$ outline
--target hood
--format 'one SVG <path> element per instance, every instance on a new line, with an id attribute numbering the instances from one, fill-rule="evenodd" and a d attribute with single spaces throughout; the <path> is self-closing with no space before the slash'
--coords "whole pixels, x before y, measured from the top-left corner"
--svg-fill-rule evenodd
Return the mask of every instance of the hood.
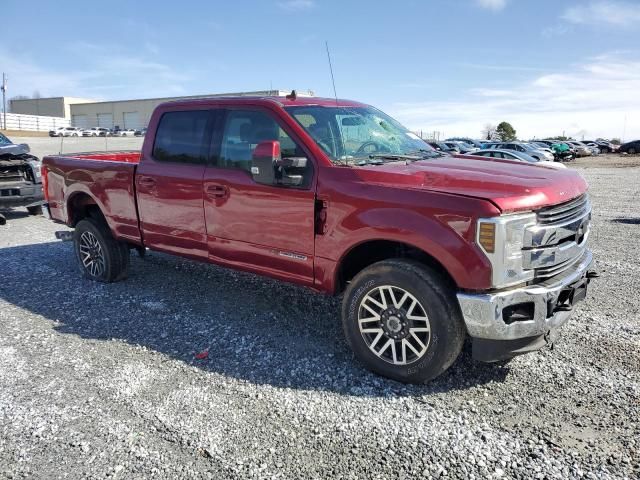
<path id="1" fill-rule="evenodd" d="M 588 185 L 580 174 L 570 169 L 560 169 L 500 159 L 493 159 L 485 157 L 466 157 L 444 156 L 439 158 L 422 160 L 409 163 L 401 162 L 393 162 L 382 165 L 359 167 L 364 181 L 391 186 L 422 189 L 488 200 L 505 213 L 536 209 L 565 202 L 586 192 Z"/>
<path id="2" fill-rule="evenodd" d="M 7 156 L 20 155 L 28 154 L 31 150 L 27 144 L 6 144 L 4 145 L 0 145 L 0 156 L 7 155 Z"/>

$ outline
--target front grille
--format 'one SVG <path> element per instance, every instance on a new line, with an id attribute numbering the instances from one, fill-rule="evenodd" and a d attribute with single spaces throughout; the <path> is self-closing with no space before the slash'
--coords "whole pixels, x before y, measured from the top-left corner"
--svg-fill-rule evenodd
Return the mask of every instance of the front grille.
<path id="1" fill-rule="evenodd" d="M 20 194 L 20 190 L 18 189 L 3 189 L 1 190 L 0 191 L 0 196 L 4 197 L 15 196 L 19 196 Z"/>
<path id="2" fill-rule="evenodd" d="M 591 214 L 591 206 L 587 193 L 564 203 L 549 207 L 545 207 L 537 211 L 537 224 L 525 231 L 525 246 L 523 250 L 523 265 L 525 269 L 533 270 L 535 282 L 539 282 L 563 274 L 579 261 L 585 254 Z"/>
<path id="3" fill-rule="evenodd" d="M 590 208 L 590 203 L 587 194 L 583 194 L 583 195 L 562 204 L 549 207 L 545 207 L 537 211 L 537 215 L 538 223 L 542 225 L 546 225 L 558 223 L 563 223 L 583 216 Z"/>

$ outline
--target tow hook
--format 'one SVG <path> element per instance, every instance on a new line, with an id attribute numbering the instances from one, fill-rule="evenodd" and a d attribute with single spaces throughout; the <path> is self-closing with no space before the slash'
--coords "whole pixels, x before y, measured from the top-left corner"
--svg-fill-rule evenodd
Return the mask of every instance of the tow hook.
<path id="1" fill-rule="evenodd" d="M 56 231 L 55 233 L 55 237 L 59 240 L 64 241 L 72 241 L 73 239 L 73 231 Z"/>

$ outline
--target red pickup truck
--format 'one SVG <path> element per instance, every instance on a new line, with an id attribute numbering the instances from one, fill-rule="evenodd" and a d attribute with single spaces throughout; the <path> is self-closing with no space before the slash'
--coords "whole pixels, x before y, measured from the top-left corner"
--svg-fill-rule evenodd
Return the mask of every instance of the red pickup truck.
<path id="1" fill-rule="evenodd" d="M 497 159 L 459 157 L 440 154 L 393 119 L 373 107 L 353 101 L 296 97 L 294 93 L 286 97 L 222 98 L 170 102 L 160 105 L 153 113 L 141 152 L 95 153 L 47 156 L 42 163 L 47 214 L 55 221 L 74 227 L 74 246 L 80 270 L 87 278 L 108 283 L 126 278 L 131 249 L 146 248 L 260 274 L 330 294 L 344 294 L 342 320 L 347 341 L 359 359 L 372 371 L 403 382 L 425 382 L 446 370 L 460 354 L 466 336 L 473 338 L 473 356 L 481 361 L 502 361 L 552 342 L 578 301 L 585 297 L 593 254 L 586 248 L 591 210 L 585 181 L 578 173 Z"/>

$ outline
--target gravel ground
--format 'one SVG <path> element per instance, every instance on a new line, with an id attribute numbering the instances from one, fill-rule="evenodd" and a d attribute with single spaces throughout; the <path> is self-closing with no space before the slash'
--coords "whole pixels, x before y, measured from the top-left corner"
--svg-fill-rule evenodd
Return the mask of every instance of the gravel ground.
<path id="1" fill-rule="evenodd" d="M 640 310 L 638 249 L 640 161 L 612 169 L 605 156 L 599 166 L 578 167 L 590 182 L 595 212 L 591 242 L 602 278 L 592 284 L 587 302 L 581 304 L 556 347 L 515 359 L 506 368 L 474 363 L 466 352 L 446 374 L 425 386 L 405 386 L 368 373 L 352 357 L 343 340 L 338 317 L 340 299 L 329 298 L 258 277 L 155 253 L 142 260 L 133 256 L 129 280 L 108 286 L 83 280 L 75 269 L 71 244 L 53 241 L 53 232 L 61 228 L 40 217 L 29 217 L 19 209 L 9 215 L 0 235 L 0 478 L 194 478 L 500 478 L 638 478 L 640 474 Z"/>

